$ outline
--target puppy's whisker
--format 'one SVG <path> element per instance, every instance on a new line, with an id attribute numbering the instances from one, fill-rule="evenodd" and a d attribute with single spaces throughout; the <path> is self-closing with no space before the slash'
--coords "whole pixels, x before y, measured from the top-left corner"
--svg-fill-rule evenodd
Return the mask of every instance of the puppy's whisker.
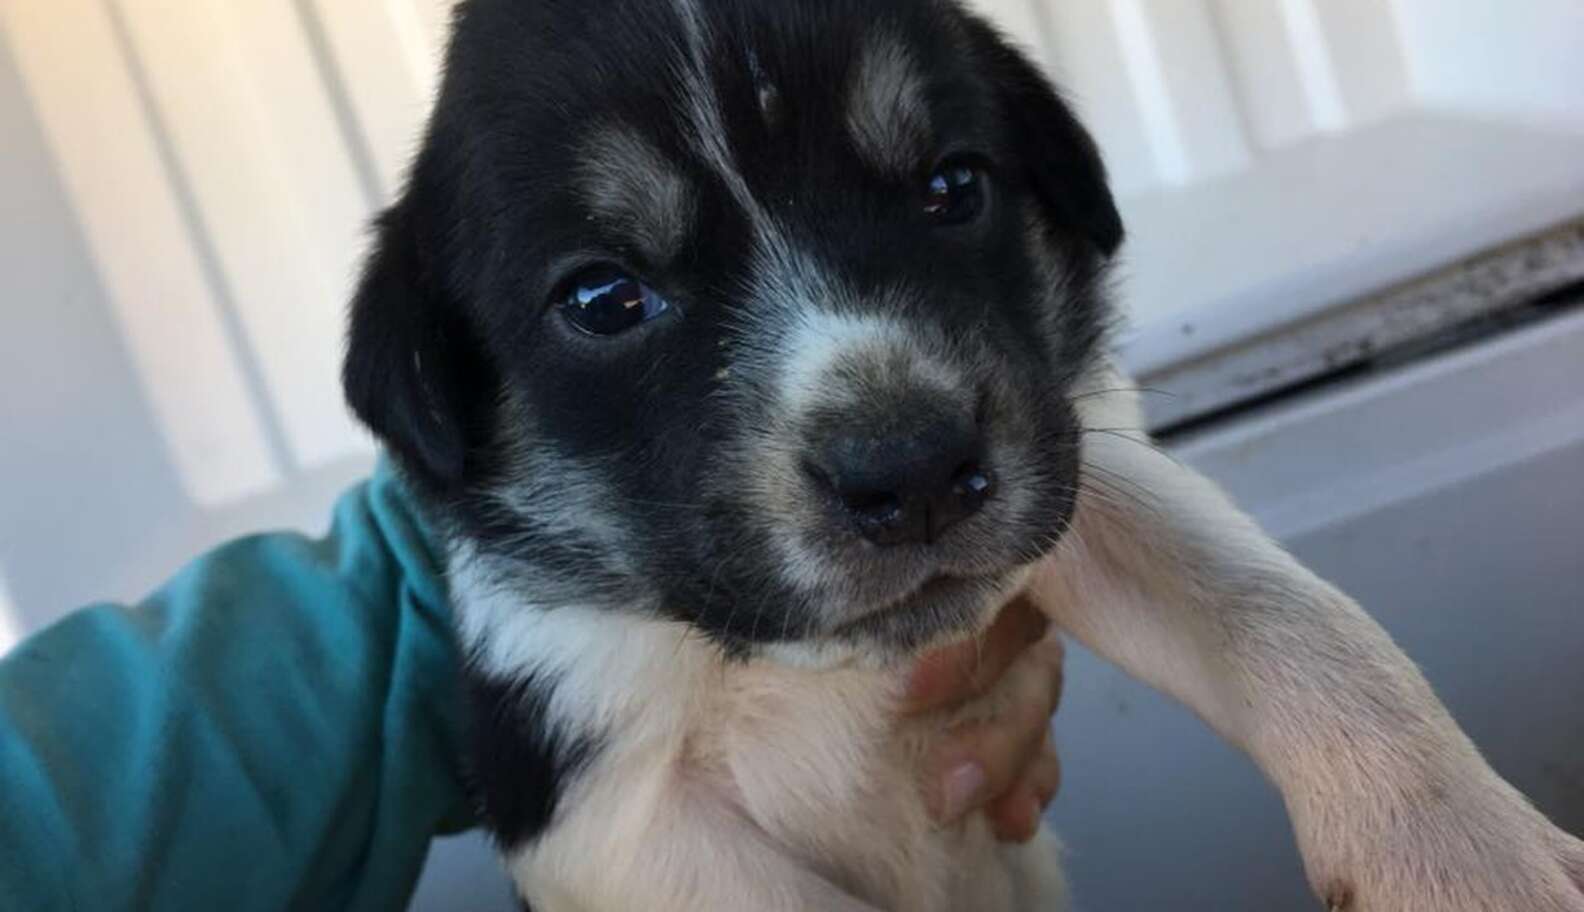
<path id="1" fill-rule="evenodd" d="M 1071 402 L 1077 402 L 1108 395 L 1131 394 L 1141 394 L 1154 395 L 1173 399 L 1178 398 L 1177 394 L 1156 388 L 1146 387 L 1120 387 L 1089 391 L 1069 397 Z"/>
<path id="2" fill-rule="evenodd" d="M 1180 467 L 1183 465 L 1175 456 L 1152 441 L 1144 429 L 1130 428 L 1085 428 L 1081 433 L 1104 435 L 1128 441 L 1167 458 Z"/>

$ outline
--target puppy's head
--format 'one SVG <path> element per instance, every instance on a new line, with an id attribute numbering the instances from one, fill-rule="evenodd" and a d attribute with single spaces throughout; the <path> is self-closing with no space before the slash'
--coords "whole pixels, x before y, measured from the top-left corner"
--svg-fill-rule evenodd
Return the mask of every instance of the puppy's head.
<path id="1" fill-rule="evenodd" d="M 385 215 L 354 311 L 345 384 L 354 409 L 383 439 L 455 537 L 538 607 L 599 606 L 681 619 L 736 652 L 899 655 L 981 624 L 1027 565 L 1051 548 L 1069 522 L 1078 478 L 1078 433 L 1068 390 L 1096 354 L 1106 313 L 1099 286 L 1123 233 L 1094 144 L 1037 71 L 981 21 L 940 0 L 475 0 L 461 7 L 439 104 L 404 197 Z"/>

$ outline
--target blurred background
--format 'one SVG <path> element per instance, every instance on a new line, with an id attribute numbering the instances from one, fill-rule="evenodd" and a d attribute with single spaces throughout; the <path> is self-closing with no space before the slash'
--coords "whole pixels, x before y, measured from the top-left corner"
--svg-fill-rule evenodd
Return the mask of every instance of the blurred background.
<path id="1" fill-rule="evenodd" d="M 1064 85 L 1104 146 L 1132 233 L 1117 289 L 1130 314 L 1122 355 L 1149 388 L 1150 421 L 1182 458 L 1210 473 L 1308 563 L 1361 599 L 1416 659 L 1496 766 L 1569 830 L 1584 831 L 1584 291 L 1584 5 L 1577 0 L 980 0 Z M 337 383 L 342 317 L 370 215 L 393 195 L 435 86 L 448 0 L 0 0 L 0 649 L 86 601 L 138 598 L 196 553 L 234 534 L 279 526 L 322 531 L 333 496 L 371 467 L 373 447 L 344 412 Z M 1058 728 L 1068 777 L 1054 816 L 1068 842 L 1078 898 L 1090 909 L 1274 910 L 1311 907 L 1280 801 L 1252 767 L 1181 710 L 1078 651 Z M 502 881 L 476 839 L 441 843 L 415 908 L 511 910 Z"/>

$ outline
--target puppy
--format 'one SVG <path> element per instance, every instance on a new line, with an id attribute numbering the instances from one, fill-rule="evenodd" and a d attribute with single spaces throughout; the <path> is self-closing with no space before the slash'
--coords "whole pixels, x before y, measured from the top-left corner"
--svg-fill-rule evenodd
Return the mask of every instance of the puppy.
<path id="1" fill-rule="evenodd" d="M 898 723 L 899 671 L 925 648 L 976 634 L 1012 595 L 1025 590 L 1064 631 L 1185 703 L 1256 759 L 1285 794 L 1316 891 L 1329 908 L 1382 912 L 1584 912 L 1584 847 L 1551 826 L 1488 768 L 1410 663 L 1355 605 L 1295 563 L 1205 481 L 1151 447 L 1126 382 L 1106 360 L 1107 271 L 1124 235 L 1095 145 L 1037 70 L 981 21 L 947 0 L 471 0 L 459 9 L 442 94 L 404 196 L 384 217 L 353 313 L 345 382 L 351 405 L 392 451 L 444 538 L 474 717 L 472 763 L 480 805 L 523 895 L 536 910 L 1063 910 L 1066 896 L 1051 836 L 1025 847 L 996 844 L 982 818 L 945 830 L 930 824 L 915 785 L 921 760 L 948 724 L 995 715 L 1004 693 L 950 717 Z M 1023 667 L 1004 686 L 1030 686 Z"/>

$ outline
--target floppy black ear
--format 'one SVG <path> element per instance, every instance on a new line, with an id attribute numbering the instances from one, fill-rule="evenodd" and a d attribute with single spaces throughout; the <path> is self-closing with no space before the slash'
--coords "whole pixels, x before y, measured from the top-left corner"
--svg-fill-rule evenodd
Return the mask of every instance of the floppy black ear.
<path id="1" fill-rule="evenodd" d="M 1124 240 L 1125 230 L 1109 187 L 1106 170 L 1096 143 L 1038 68 L 1008 43 L 989 24 L 969 14 L 967 25 L 969 38 L 982 65 L 987 68 L 1014 143 L 1018 147 L 1028 180 L 1052 218 L 1083 233 L 1106 258 L 1115 254 Z"/>
<path id="2" fill-rule="evenodd" d="M 343 366 L 343 390 L 352 409 L 409 469 L 444 490 L 462 478 L 466 449 L 460 337 L 447 324 L 453 324 L 423 255 L 407 201 L 387 211 L 377 223 L 376 242 L 352 304 L 347 356 Z"/>

